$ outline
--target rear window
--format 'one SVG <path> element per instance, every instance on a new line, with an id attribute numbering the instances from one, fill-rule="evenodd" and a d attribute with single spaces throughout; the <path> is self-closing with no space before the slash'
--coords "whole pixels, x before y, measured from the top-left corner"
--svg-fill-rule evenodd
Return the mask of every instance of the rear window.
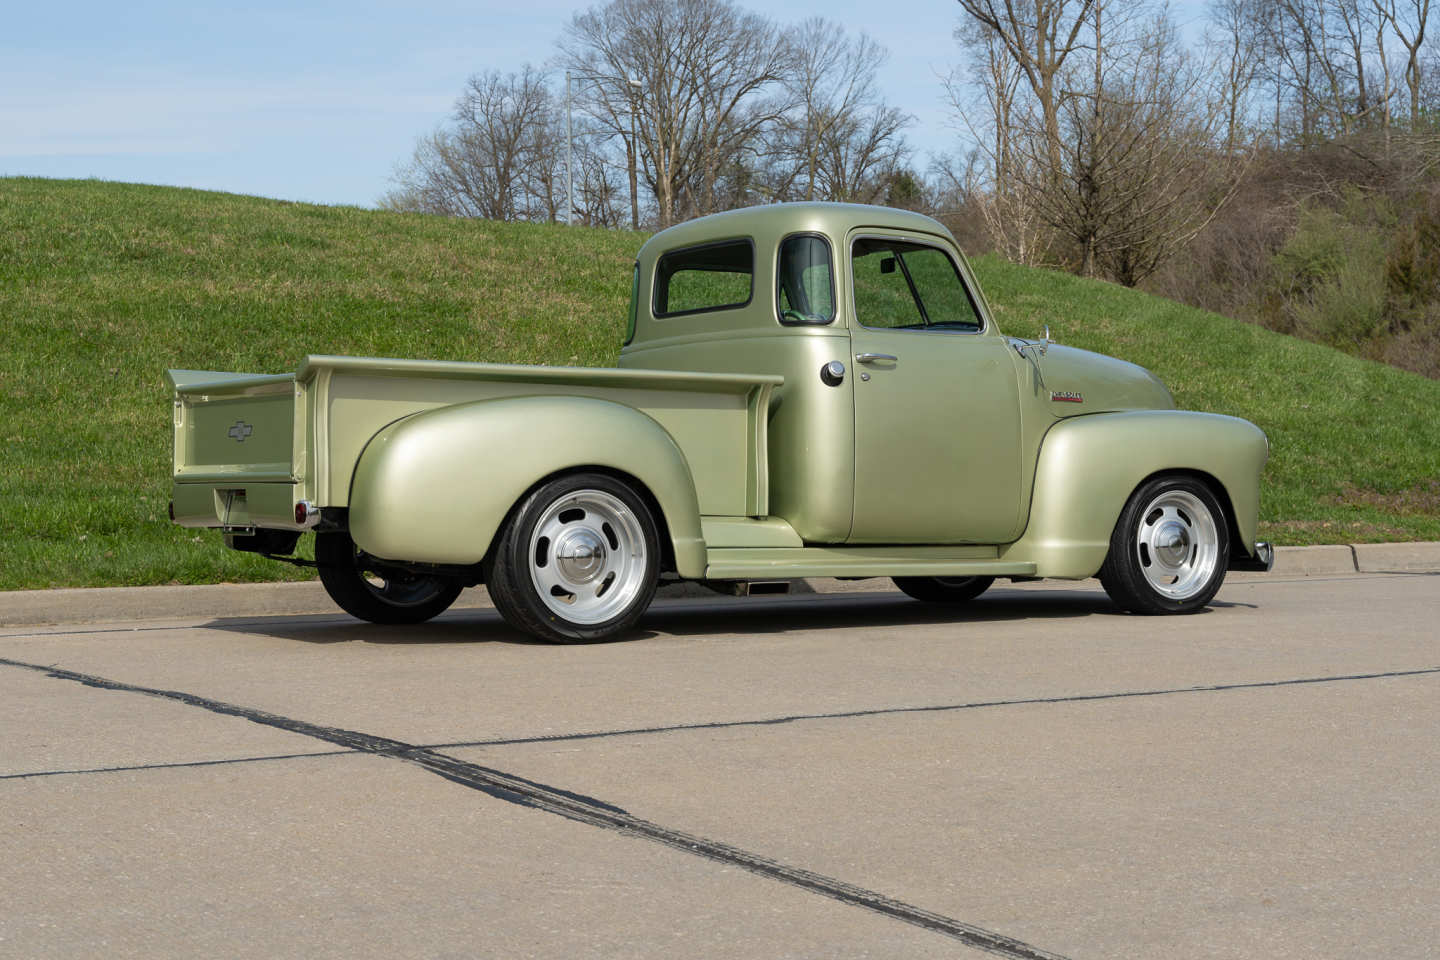
<path id="1" fill-rule="evenodd" d="M 715 243 L 672 251 L 661 256 L 657 264 L 654 292 L 654 316 L 662 318 L 698 312 L 743 307 L 751 301 L 753 282 L 754 248 L 748 239 Z"/>

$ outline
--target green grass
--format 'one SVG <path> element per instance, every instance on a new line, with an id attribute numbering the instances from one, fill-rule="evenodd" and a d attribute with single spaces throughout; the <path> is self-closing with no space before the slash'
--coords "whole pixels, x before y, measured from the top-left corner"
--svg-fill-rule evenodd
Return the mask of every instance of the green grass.
<path id="1" fill-rule="evenodd" d="M 218 533 L 179 530 L 167 521 L 170 408 L 162 376 L 165 368 L 289 372 L 307 352 L 608 366 L 616 361 L 639 234 L 493 223 L 288 203 L 216 193 L 100 182 L 9 179 L 0 186 L 0 589 L 270 579 L 306 573 L 223 549 Z M 1047 321 L 1061 341 L 1141 362 L 1167 381 L 1182 406 L 1246 416 L 1265 428 L 1275 446 L 1263 493 L 1264 533 L 1281 543 L 1440 538 L 1436 484 L 1440 479 L 1440 384 L 1128 290 L 981 258 L 976 266 L 1005 331 L 1033 335 Z"/>

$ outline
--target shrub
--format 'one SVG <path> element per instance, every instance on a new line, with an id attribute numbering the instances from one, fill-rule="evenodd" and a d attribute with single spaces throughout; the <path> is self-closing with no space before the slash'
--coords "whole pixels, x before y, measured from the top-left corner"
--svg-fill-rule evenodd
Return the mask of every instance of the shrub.
<path id="1" fill-rule="evenodd" d="M 1353 188 L 1346 191 L 1336 209 L 1313 201 L 1302 206 L 1295 231 L 1270 261 L 1270 278 L 1262 310 L 1267 326 L 1355 352 L 1388 330 L 1388 287 L 1385 268 L 1389 246 L 1388 237 L 1395 219 L 1392 206 L 1382 197 L 1371 197 Z"/>
<path id="2" fill-rule="evenodd" d="M 1391 243 L 1385 265 L 1385 277 L 1392 319 L 1392 332 L 1402 333 L 1419 325 L 1425 327 L 1427 315 L 1434 317 L 1433 307 L 1440 304 L 1440 192 L 1433 191 L 1416 204 L 1413 215 L 1398 229 Z"/>

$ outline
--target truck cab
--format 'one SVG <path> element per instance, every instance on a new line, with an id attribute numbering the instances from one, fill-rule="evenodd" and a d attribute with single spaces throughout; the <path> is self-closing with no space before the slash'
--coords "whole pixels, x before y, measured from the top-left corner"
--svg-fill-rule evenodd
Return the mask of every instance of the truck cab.
<path id="1" fill-rule="evenodd" d="M 1173 398 L 1158 380 L 1138 366 L 1078 351 L 1039 349 L 1002 334 L 963 254 L 941 223 L 912 212 L 852 204 L 806 203 L 747 208 L 682 224 L 654 236 L 640 251 L 621 367 L 776 374 L 785 380 L 772 396 L 769 429 L 771 513 L 785 520 L 804 542 L 820 544 L 1006 544 L 1017 540 L 1027 525 L 1038 450 L 1045 432 L 1063 417 L 1122 410 L 1173 409 Z"/>

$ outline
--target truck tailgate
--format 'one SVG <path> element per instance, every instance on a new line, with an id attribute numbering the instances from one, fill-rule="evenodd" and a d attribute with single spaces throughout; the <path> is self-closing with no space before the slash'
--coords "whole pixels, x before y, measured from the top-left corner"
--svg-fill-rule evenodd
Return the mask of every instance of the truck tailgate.
<path id="1" fill-rule="evenodd" d="M 300 419 L 301 398 L 293 375 L 266 376 L 200 371 L 171 370 L 166 374 L 174 388 L 174 500 L 176 521 L 186 526 L 265 527 L 294 527 L 294 504 L 301 497 L 301 464 L 297 463 L 296 426 Z"/>

